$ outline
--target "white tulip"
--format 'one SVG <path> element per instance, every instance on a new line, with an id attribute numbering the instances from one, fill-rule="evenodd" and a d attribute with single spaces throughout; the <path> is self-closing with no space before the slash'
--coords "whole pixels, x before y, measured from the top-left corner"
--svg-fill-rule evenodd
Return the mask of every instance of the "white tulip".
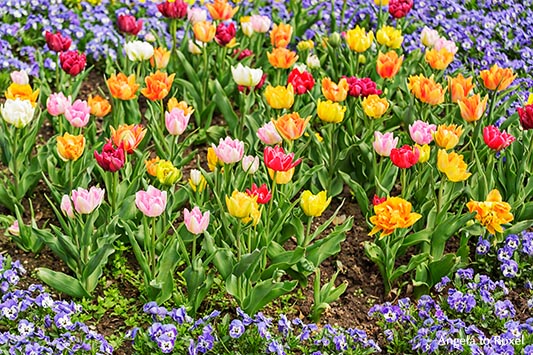
<path id="1" fill-rule="evenodd" d="M 320 61 L 318 57 L 314 54 L 308 56 L 306 63 L 309 68 L 314 69 L 320 68 Z"/>
<path id="2" fill-rule="evenodd" d="M 18 98 L 14 100 L 10 99 L 5 101 L 4 105 L 1 106 L 0 109 L 3 119 L 7 122 L 13 125 L 17 128 L 21 128 L 26 126 L 33 118 L 35 109 L 29 100 L 22 100 Z"/>
<path id="3" fill-rule="evenodd" d="M 125 43 L 124 48 L 129 60 L 134 61 L 141 61 L 150 59 L 154 53 L 154 48 L 150 43 L 141 41 L 134 41 Z"/>
<path id="4" fill-rule="evenodd" d="M 205 47 L 206 43 L 200 42 L 198 42 L 194 40 L 189 40 L 188 47 L 189 52 L 195 55 L 203 54 L 202 53 L 202 48 Z"/>
<path id="5" fill-rule="evenodd" d="M 242 166 L 243 170 L 249 174 L 253 174 L 258 170 L 259 166 L 259 157 L 255 157 L 250 155 L 243 157 L 241 163 L 242 161 Z"/>
<path id="6" fill-rule="evenodd" d="M 239 85 L 249 87 L 253 87 L 257 85 L 261 80 L 263 73 L 262 69 L 253 69 L 249 67 L 243 66 L 240 62 L 236 67 L 231 66 L 232 75 L 235 82 Z"/>

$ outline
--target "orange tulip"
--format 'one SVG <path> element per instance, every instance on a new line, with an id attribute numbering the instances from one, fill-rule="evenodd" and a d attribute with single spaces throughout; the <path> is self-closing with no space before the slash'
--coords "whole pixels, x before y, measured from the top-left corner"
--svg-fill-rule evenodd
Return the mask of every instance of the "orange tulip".
<path id="1" fill-rule="evenodd" d="M 142 125 L 131 125 L 121 124 L 115 131 L 115 128 L 111 126 L 111 137 L 114 144 L 118 147 L 122 144 L 125 151 L 130 154 L 134 151 L 140 143 L 144 137 L 146 133 L 146 129 L 143 129 Z"/>
<path id="2" fill-rule="evenodd" d="M 433 80 L 433 76 L 426 78 L 421 74 L 417 76 L 413 76 L 409 77 L 408 87 L 412 94 L 421 101 L 428 104 L 432 105 L 436 105 L 441 104 L 444 100 L 444 96 L 446 89 L 443 89 L 441 85 Z"/>
<path id="3" fill-rule="evenodd" d="M 175 108 L 181 109 L 184 113 L 185 116 L 192 114 L 194 112 L 194 108 L 190 106 L 184 101 L 179 101 L 175 98 L 173 97 L 168 100 L 167 104 L 167 108 L 168 112 L 170 112 Z"/>
<path id="4" fill-rule="evenodd" d="M 61 159 L 65 161 L 69 160 L 74 161 L 78 159 L 83 153 L 85 145 L 85 139 L 83 135 L 79 135 L 75 136 L 68 133 L 66 133 L 62 136 L 58 136 L 56 140 L 57 142 L 57 151 Z"/>
<path id="5" fill-rule="evenodd" d="M 27 100 L 31 102 L 34 107 L 39 94 L 39 89 L 33 91 L 31 86 L 28 84 L 22 84 L 12 83 L 7 89 L 5 93 L 5 98 L 13 100 L 17 99 L 23 100 Z"/>
<path id="6" fill-rule="evenodd" d="M 458 101 L 458 104 L 460 108 L 460 112 L 463 119 L 464 119 L 468 122 L 474 122 L 480 119 L 485 111 L 487 104 L 488 98 L 487 94 L 484 99 L 481 100 L 479 93 L 474 95 Z"/>
<path id="7" fill-rule="evenodd" d="M 341 79 L 338 84 L 335 84 L 330 78 L 326 77 L 322 79 L 322 92 L 325 97 L 329 100 L 336 102 L 340 102 L 345 100 L 349 89 L 349 85 L 345 78 Z"/>
<path id="8" fill-rule="evenodd" d="M 381 231 L 380 238 L 382 238 L 393 233 L 398 228 L 407 228 L 411 226 L 422 217 L 420 214 L 412 212 L 412 207 L 411 203 L 399 197 L 388 197 L 385 201 L 374 206 L 375 216 L 370 217 L 370 221 L 374 226 L 369 235 L 373 235 Z"/>
<path id="9" fill-rule="evenodd" d="M 500 68 L 496 63 L 488 70 L 483 70 L 480 72 L 480 76 L 483 81 L 485 87 L 490 90 L 495 90 L 500 91 L 504 90 L 509 87 L 512 82 L 513 82 L 517 75 L 513 73 L 512 69 L 508 68 Z"/>
<path id="10" fill-rule="evenodd" d="M 163 72 L 158 71 L 150 75 L 145 78 L 146 88 L 142 89 L 141 92 L 146 98 L 152 101 L 161 100 L 167 96 L 170 91 L 173 81 L 175 74 L 175 72 L 169 76 Z"/>
<path id="11" fill-rule="evenodd" d="M 293 113 L 289 114 L 286 114 L 278 118 L 278 120 L 272 120 L 278 132 L 281 136 L 287 140 L 291 141 L 300 138 L 303 134 L 310 119 L 310 116 L 305 119 L 300 117 L 299 113 Z"/>
<path id="12" fill-rule="evenodd" d="M 278 48 L 275 48 L 271 53 L 267 53 L 268 60 L 273 67 L 285 69 L 289 68 L 297 61 L 298 57 L 295 52 L 282 47 Z"/>
<path id="13" fill-rule="evenodd" d="M 451 95 L 451 99 L 454 103 L 460 100 L 462 100 L 468 96 L 470 92 L 475 86 L 472 82 L 473 78 L 472 77 L 464 78 L 462 74 L 459 74 L 456 78 L 448 77 L 448 85 Z"/>
<path id="14" fill-rule="evenodd" d="M 157 166 L 160 160 L 160 158 L 158 157 L 156 157 L 149 160 L 146 160 L 145 163 L 146 169 L 148 174 L 155 177 L 157 174 Z"/>
<path id="15" fill-rule="evenodd" d="M 103 117 L 110 113 L 111 109 L 111 105 L 108 100 L 98 95 L 94 96 L 94 98 L 91 94 L 88 99 L 88 104 L 90 108 L 90 113 L 95 116 L 98 117 Z"/>
<path id="16" fill-rule="evenodd" d="M 134 74 L 127 77 L 122 72 L 117 75 L 113 75 L 107 80 L 107 84 L 110 92 L 113 97 L 122 100 L 130 100 L 136 97 L 136 93 L 140 85 L 136 84 L 136 79 Z"/>
<path id="17" fill-rule="evenodd" d="M 501 194 L 498 190 L 494 189 L 488 195 L 485 201 L 471 201 L 466 204 L 470 212 L 476 212 L 475 218 L 485 227 L 489 233 L 494 234 L 497 232 L 503 233 L 501 225 L 510 222 L 515 218 L 511 212 L 511 207 L 508 202 L 503 202 Z"/>
<path id="18" fill-rule="evenodd" d="M 196 40 L 202 42 L 206 43 L 212 41 L 216 33 L 216 26 L 212 23 L 208 21 L 201 21 L 194 23 L 193 28 L 194 35 Z"/>
<path id="19" fill-rule="evenodd" d="M 152 57 L 150 59 L 150 64 L 151 66 L 156 68 L 157 69 L 162 69 L 166 68 L 169 62 L 170 58 L 170 51 L 163 47 L 159 47 L 154 49 L 154 53 Z"/>
<path id="20" fill-rule="evenodd" d="M 274 47 L 278 48 L 283 47 L 283 48 L 287 47 L 290 42 L 293 30 L 292 26 L 289 24 L 285 24 L 281 23 L 278 25 L 274 24 L 273 28 L 270 33 L 271 43 Z"/>
<path id="21" fill-rule="evenodd" d="M 449 64 L 453 61 L 454 57 L 454 53 L 450 52 L 444 48 L 437 50 L 434 48 L 430 48 L 432 49 L 427 50 L 425 54 L 425 59 L 432 69 L 439 70 L 443 70 L 447 68 Z"/>
<path id="22" fill-rule="evenodd" d="M 448 150 L 454 148 L 459 142 L 459 140 L 463 132 L 462 126 L 458 126 L 453 124 L 451 125 L 438 125 L 437 129 L 433 135 L 436 144 L 440 147 Z"/>
<path id="23" fill-rule="evenodd" d="M 234 8 L 225 0 L 214 0 L 214 4 L 205 4 L 212 18 L 216 21 L 220 20 L 225 21 L 231 19 L 235 14 L 239 8 L 238 6 Z"/>
<path id="24" fill-rule="evenodd" d="M 390 51 L 385 54 L 379 52 L 376 67 L 377 73 L 383 78 L 393 78 L 398 72 L 402 64 L 403 60 L 403 54 L 400 58 L 395 51 Z"/>

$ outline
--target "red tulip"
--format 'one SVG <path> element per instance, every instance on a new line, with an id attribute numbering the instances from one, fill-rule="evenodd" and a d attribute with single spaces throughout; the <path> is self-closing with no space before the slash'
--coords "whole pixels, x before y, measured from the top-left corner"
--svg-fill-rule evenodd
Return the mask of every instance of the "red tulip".
<path id="1" fill-rule="evenodd" d="M 495 151 L 499 151 L 509 146 L 516 138 L 510 134 L 509 134 L 504 131 L 500 131 L 495 125 L 491 125 L 483 128 L 483 137 L 484 141 L 489 148 Z"/>
<path id="2" fill-rule="evenodd" d="M 71 76 L 75 76 L 85 69 L 86 63 L 86 58 L 85 54 L 77 51 L 68 51 L 60 53 L 59 57 L 61 66 L 64 71 Z"/>
<path id="3" fill-rule="evenodd" d="M 264 150 L 264 161 L 267 167 L 275 171 L 280 171 L 284 172 L 289 170 L 293 168 L 299 164 L 303 160 L 301 159 L 294 160 L 294 153 L 286 154 L 281 146 L 275 146 L 274 148 L 267 146 Z"/>
<path id="4" fill-rule="evenodd" d="M 72 42 L 70 38 L 66 36 L 62 36 L 58 31 L 54 34 L 50 32 L 46 31 L 45 34 L 45 39 L 49 49 L 55 52 L 62 52 L 67 51 L 70 47 Z"/>
<path id="5" fill-rule="evenodd" d="M 305 71 L 301 72 L 298 68 L 294 68 L 289 74 L 288 79 L 288 83 L 292 84 L 296 94 L 300 95 L 305 93 L 313 88 L 315 81 L 313 77 L 309 72 Z"/>
<path id="6" fill-rule="evenodd" d="M 377 84 L 370 79 L 371 78 L 367 78 L 347 77 L 343 76 L 347 81 L 349 85 L 349 89 L 348 94 L 353 97 L 366 97 L 370 95 L 381 95 L 382 91 L 377 88 Z"/>
<path id="7" fill-rule="evenodd" d="M 94 156 L 99 166 L 106 171 L 115 172 L 119 170 L 124 166 L 125 162 L 125 152 L 122 144 L 116 149 L 109 140 L 103 147 L 101 155 L 96 151 L 94 151 Z"/>
<path id="8" fill-rule="evenodd" d="M 242 49 L 244 50 L 235 49 L 233 53 L 234 56 L 237 56 L 237 60 L 241 61 L 242 60 L 254 54 L 250 49 Z"/>
<path id="9" fill-rule="evenodd" d="M 158 4 L 157 7 L 163 16 L 167 18 L 177 19 L 181 19 L 187 16 L 187 12 L 188 8 L 187 4 L 182 0 L 177 0 L 175 1 L 168 1 Z"/>
<path id="10" fill-rule="evenodd" d="M 389 5 L 389 12 L 393 17 L 398 18 L 402 18 L 406 16 L 412 8 L 414 3 L 413 0 L 390 0 Z"/>
<path id="11" fill-rule="evenodd" d="M 373 206 L 376 206 L 386 201 L 387 199 L 387 197 L 381 197 L 381 198 L 376 194 L 374 194 L 372 201 Z"/>
<path id="12" fill-rule="evenodd" d="M 142 19 L 136 20 L 135 16 L 122 14 L 118 16 L 117 21 L 118 27 L 120 32 L 127 34 L 130 34 L 135 36 L 141 31 L 142 27 Z"/>
<path id="13" fill-rule="evenodd" d="M 226 24 L 228 23 L 220 22 L 216 29 L 215 40 L 220 46 L 225 46 L 231 42 L 235 37 L 236 33 L 236 29 L 234 23 L 232 23 Z"/>
<path id="14" fill-rule="evenodd" d="M 523 108 L 518 108 L 519 117 L 521 126 L 524 130 L 528 130 L 533 129 L 533 104 L 529 104 L 531 105 L 527 105 Z"/>
<path id="15" fill-rule="evenodd" d="M 268 189 L 266 183 L 262 184 L 259 188 L 254 182 L 251 189 L 246 189 L 246 193 L 250 196 L 252 197 L 257 196 L 257 203 L 261 204 L 265 204 L 269 202 L 272 197 L 271 193 Z"/>
<path id="16" fill-rule="evenodd" d="M 402 146 L 404 147 L 398 148 L 393 148 L 391 151 L 390 158 L 394 165 L 404 169 L 409 168 L 416 164 L 419 161 L 420 151 L 415 146 L 414 148 L 407 145 Z"/>

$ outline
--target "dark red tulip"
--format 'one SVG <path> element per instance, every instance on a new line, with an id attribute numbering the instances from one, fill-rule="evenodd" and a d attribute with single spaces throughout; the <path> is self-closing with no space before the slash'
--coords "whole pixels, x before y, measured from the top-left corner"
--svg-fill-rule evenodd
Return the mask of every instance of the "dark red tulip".
<path id="1" fill-rule="evenodd" d="M 523 108 L 518 108 L 519 117 L 520 123 L 522 127 L 524 130 L 528 130 L 533 129 L 533 105 L 527 105 Z"/>
<path id="2" fill-rule="evenodd" d="M 143 24 L 141 19 L 137 20 L 136 20 L 135 16 L 122 14 L 118 16 L 117 21 L 119 31 L 126 34 L 130 34 L 135 36 L 140 32 L 142 28 L 142 24 Z"/>
<path id="3" fill-rule="evenodd" d="M 115 172 L 119 170 L 124 166 L 125 162 L 125 152 L 123 148 L 122 144 L 117 148 L 114 147 L 110 140 L 102 147 L 102 153 L 100 154 L 96 151 L 94 151 L 94 156 L 99 166 L 106 171 Z"/>
<path id="4" fill-rule="evenodd" d="M 45 34 L 45 40 L 47 44 L 49 49 L 55 52 L 62 52 L 66 51 L 70 48 L 72 41 L 69 37 L 65 36 L 62 36 L 61 33 L 57 32 L 54 34 L 50 32 L 46 31 Z"/>
<path id="5" fill-rule="evenodd" d="M 186 3 L 182 0 L 177 0 L 175 1 L 168 1 L 158 4 L 157 7 L 163 16 L 167 18 L 177 19 L 181 19 L 187 16 L 187 11 L 188 7 Z"/>
<path id="6" fill-rule="evenodd" d="M 236 33 L 236 29 L 234 23 L 229 23 L 229 24 L 221 22 L 217 27 L 216 29 L 215 40 L 218 44 L 222 46 L 226 46 L 228 44 L 235 38 Z"/>
<path id="7" fill-rule="evenodd" d="M 66 73 L 72 76 L 75 76 L 85 69 L 86 63 L 86 58 L 85 54 L 74 50 L 72 51 L 61 52 L 59 56 L 61 67 Z"/>

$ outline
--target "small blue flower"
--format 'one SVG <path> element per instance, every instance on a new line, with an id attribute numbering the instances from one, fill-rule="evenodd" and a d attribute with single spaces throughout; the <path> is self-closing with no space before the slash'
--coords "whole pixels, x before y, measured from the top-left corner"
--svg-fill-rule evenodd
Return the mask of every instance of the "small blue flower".
<path id="1" fill-rule="evenodd" d="M 235 338 L 239 338 L 245 331 L 245 326 L 241 320 L 235 319 L 230 323 L 229 332 L 230 337 Z"/>

